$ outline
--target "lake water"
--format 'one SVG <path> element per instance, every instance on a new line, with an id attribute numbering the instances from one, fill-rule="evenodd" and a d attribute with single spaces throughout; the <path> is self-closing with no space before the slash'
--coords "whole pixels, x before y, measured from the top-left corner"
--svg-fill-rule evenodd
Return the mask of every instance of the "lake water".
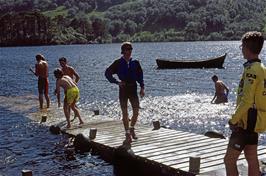
<path id="1" fill-rule="evenodd" d="M 111 84 L 104 78 L 104 71 L 115 59 L 120 57 L 120 44 L 99 44 L 97 45 L 40 46 L 36 47 L 14 47 L 0 48 L 0 100 L 0 175 L 21 175 L 21 169 L 32 169 L 34 175 L 112 175 L 112 166 L 95 156 L 87 155 L 77 155 L 75 160 L 68 161 L 63 150 L 67 140 L 64 136 L 52 136 L 48 131 L 49 126 L 40 123 L 34 118 L 38 112 L 37 89 L 37 80 L 28 69 L 30 65 L 34 67 L 36 54 L 41 53 L 48 59 L 49 65 L 50 96 L 52 100 L 51 112 L 60 117 L 53 119 L 51 123 L 63 121 L 62 108 L 56 109 L 56 97 L 52 95 L 55 85 L 55 79 L 52 71 L 59 66 L 58 58 L 63 56 L 68 58 L 69 62 L 81 76 L 79 84 L 81 96 L 78 106 L 80 107 L 83 118 L 88 119 L 93 118 L 91 109 L 100 109 L 101 118 L 107 117 L 115 119 L 121 119 L 121 113 L 118 100 L 118 85 Z M 174 129 L 203 134 L 207 131 L 214 130 L 222 133 L 227 137 L 231 134 L 227 125 L 228 117 L 234 112 L 237 86 L 241 75 L 244 63 L 238 41 L 220 41 L 218 42 L 190 42 L 168 43 L 133 43 L 133 57 L 140 61 L 144 72 L 145 90 L 146 96 L 140 100 L 141 109 L 138 123 L 151 124 L 153 119 L 159 119 L 162 125 Z M 154 59 L 161 58 L 201 59 L 222 55 L 228 53 L 224 65 L 225 69 L 192 69 L 158 70 Z M 230 87 L 229 102 L 221 105 L 209 104 L 214 94 L 214 84 L 210 78 L 215 74 Z M 263 133 L 260 137 L 260 144 L 266 145 L 265 136 Z M 266 53 L 265 48 L 260 56 L 265 64 Z"/>

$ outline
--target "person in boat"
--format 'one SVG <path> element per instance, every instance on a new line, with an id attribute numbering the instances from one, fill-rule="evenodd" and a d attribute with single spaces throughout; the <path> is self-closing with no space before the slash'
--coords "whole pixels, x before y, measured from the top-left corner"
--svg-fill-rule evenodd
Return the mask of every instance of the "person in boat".
<path id="1" fill-rule="evenodd" d="M 212 79 L 215 84 L 215 94 L 211 102 L 211 103 L 215 103 L 216 104 L 228 102 L 228 96 L 229 90 L 227 86 L 220 80 L 219 81 L 218 76 L 214 75 L 213 77 L 212 75 Z"/>
<path id="2" fill-rule="evenodd" d="M 38 54 L 34 57 L 36 58 L 35 71 L 31 68 L 30 67 L 30 71 L 34 73 L 34 75 L 38 77 L 38 87 L 39 99 L 40 109 L 43 109 L 43 95 L 44 95 L 46 100 L 47 108 L 49 108 L 50 104 L 50 100 L 48 92 L 49 88 L 48 73 L 48 62 L 47 62 L 42 54 Z"/>
<path id="3" fill-rule="evenodd" d="M 64 75 L 62 70 L 58 68 L 54 70 L 54 75 L 56 79 L 56 92 L 58 104 L 58 108 L 59 107 L 61 106 L 60 95 L 60 88 L 61 86 L 64 90 L 65 97 L 64 99 L 64 103 L 63 107 L 65 116 L 67 121 L 67 128 L 69 128 L 71 127 L 70 120 L 70 114 L 69 107 L 73 110 L 75 114 L 78 118 L 81 124 L 85 123 L 82 121 L 79 110 L 76 105 L 77 100 L 78 102 L 79 96 L 79 90 L 76 83 L 72 80 L 72 78 L 67 75 Z"/>
<path id="4" fill-rule="evenodd" d="M 243 151 L 248 164 L 248 176 L 260 176 L 259 163 L 257 154 L 258 140 L 258 132 L 263 132 L 258 127 L 262 127 L 266 125 L 263 121 L 257 121 L 257 110 L 259 115 L 266 110 L 265 103 L 266 96 L 266 91 L 265 76 L 265 68 L 259 59 L 259 55 L 262 49 L 264 41 L 264 38 L 261 32 L 252 31 L 244 34 L 241 40 L 242 42 L 241 48 L 244 58 L 248 61 L 243 64 L 244 68 L 243 74 L 238 87 L 236 109 L 234 113 L 229 121 L 229 125 L 232 132 L 224 159 L 226 170 L 226 174 L 232 176 L 239 175 L 237 168 L 237 161 L 242 151 Z M 255 113 L 249 113 L 256 109 L 251 107 L 257 107 Z"/>
<path id="5" fill-rule="evenodd" d="M 145 94 L 144 89 L 143 72 L 140 64 L 138 60 L 133 60 L 131 56 L 133 48 L 131 42 L 124 42 L 121 46 L 121 52 L 122 56 L 118 59 L 113 62 L 105 71 L 105 75 L 109 82 L 117 84 L 119 87 L 119 99 L 122 112 L 123 119 L 123 123 L 125 130 L 125 134 L 126 138 L 125 142 L 131 143 L 132 139 L 137 139 L 134 126 L 136 124 L 139 113 L 139 100 L 137 92 L 137 81 L 140 86 L 140 91 L 139 93 L 142 98 Z M 129 99 L 132 107 L 133 113 L 130 123 L 130 127 L 129 124 L 128 112 L 127 105 Z M 115 74 L 117 74 L 119 81 L 112 76 Z"/>

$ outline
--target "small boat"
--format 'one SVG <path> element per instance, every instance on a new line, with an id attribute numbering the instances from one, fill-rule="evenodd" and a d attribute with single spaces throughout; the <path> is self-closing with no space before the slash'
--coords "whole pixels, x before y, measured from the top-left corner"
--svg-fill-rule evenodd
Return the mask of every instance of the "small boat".
<path id="1" fill-rule="evenodd" d="M 211 58 L 204 60 L 174 60 L 156 59 L 156 61 L 157 65 L 159 69 L 168 69 L 185 68 L 224 68 L 223 65 L 225 59 L 227 54 L 226 53 L 222 56 L 220 56 L 215 58 Z"/>

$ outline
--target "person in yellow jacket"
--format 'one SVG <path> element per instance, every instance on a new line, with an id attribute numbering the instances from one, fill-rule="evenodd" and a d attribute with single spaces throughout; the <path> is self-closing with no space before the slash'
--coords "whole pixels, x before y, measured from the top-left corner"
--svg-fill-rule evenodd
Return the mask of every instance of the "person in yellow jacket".
<path id="1" fill-rule="evenodd" d="M 247 161 L 248 165 L 248 176 L 258 176 L 260 175 L 258 158 L 257 154 L 258 138 L 258 132 L 262 132 L 265 125 L 265 121 L 259 120 L 257 112 L 262 111 L 260 112 L 266 111 L 266 107 L 265 103 L 266 99 L 266 94 L 264 93 L 266 89 L 265 73 L 264 72 L 265 69 L 259 58 L 259 55 L 263 46 L 264 40 L 262 33 L 254 31 L 244 34 L 241 40 L 243 45 L 241 45 L 243 56 L 247 61 L 244 65 L 244 71 L 241 79 L 239 85 L 237 96 L 236 110 L 232 117 L 229 121 L 229 125 L 232 132 L 224 159 L 226 170 L 226 174 L 229 176 L 235 176 L 239 175 L 237 168 L 237 161 L 242 151 L 244 151 L 245 157 Z M 266 113 L 262 114 L 264 115 L 266 119 Z"/>

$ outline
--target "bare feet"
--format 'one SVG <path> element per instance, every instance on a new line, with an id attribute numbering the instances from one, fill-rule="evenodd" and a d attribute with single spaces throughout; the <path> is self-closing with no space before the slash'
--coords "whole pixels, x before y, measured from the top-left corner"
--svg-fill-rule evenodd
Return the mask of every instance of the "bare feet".
<path id="1" fill-rule="evenodd" d="M 68 129 L 71 128 L 71 125 L 67 125 L 66 129 L 67 127 Z"/>

